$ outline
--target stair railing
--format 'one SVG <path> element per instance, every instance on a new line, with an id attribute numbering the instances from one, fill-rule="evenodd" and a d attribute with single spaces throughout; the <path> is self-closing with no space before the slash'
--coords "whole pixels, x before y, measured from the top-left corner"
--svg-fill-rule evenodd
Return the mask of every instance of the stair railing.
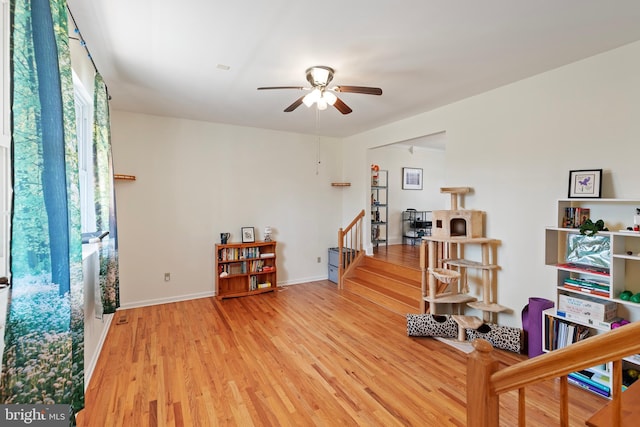
<path id="1" fill-rule="evenodd" d="M 518 414 L 519 426 L 524 427 L 526 423 L 525 402 L 525 386 L 560 377 L 560 400 L 559 417 L 561 426 L 568 426 L 568 384 L 567 375 L 572 372 L 581 370 L 613 361 L 613 374 L 611 426 L 619 426 L 621 418 L 622 358 L 640 353 L 640 322 L 635 322 L 623 327 L 583 340 L 571 345 L 524 361 L 498 371 L 498 362 L 492 353 L 493 349 L 490 343 L 479 338 L 473 342 L 474 350 L 469 356 L 467 364 L 467 427 L 493 427 L 499 425 L 499 395 L 518 389 Z"/>
<path id="2" fill-rule="evenodd" d="M 363 219 L 365 215 L 364 208 L 352 221 L 346 228 L 340 228 L 338 232 L 338 288 L 343 290 L 343 277 L 355 263 L 355 261 L 364 255 L 363 246 Z"/>

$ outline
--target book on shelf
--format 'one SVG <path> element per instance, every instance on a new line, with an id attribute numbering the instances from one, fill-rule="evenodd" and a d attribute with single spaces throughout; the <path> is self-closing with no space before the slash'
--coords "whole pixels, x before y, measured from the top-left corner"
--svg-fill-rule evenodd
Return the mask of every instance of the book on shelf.
<path id="1" fill-rule="evenodd" d="M 559 263 L 556 267 L 567 269 L 569 269 L 590 274 L 605 276 L 609 276 L 609 268 L 592 266 L 584 264 L 574 263 Z"/>
<path id="2" fill-rule="evenodd" d="M 563 228 L 580 228 L 584 222 L 590 218 L 590 208 L 574 207 L 566 207 L 563 220 Z"/>
<path id="3" fill-rule="evenodd" d="M 253 260 L 255 261 L 251 261 L 251 265 L 250 268 L 252 273 L 255 272 L 260 272 L 263 270 L 264 262 L 265 261 L 259 260 Z"/>
<path id="4" fill-rule="evenodd" d="M 609 298 L 610 296 L 610 287 L 608 283 L 602 282 L 596 280 L 583 278 L 566 278 L 563 283 L 563 287 L 567 289 L 580 292 L 594 295 L 602 297 Z"/>
<path id="5" fill-rule="evenodd" d="M 546 337 L 546 349 L 550 350 L 554 350 L 562 348 L 589 337 L 589 328 L 586 326 L 569 322 L 563 321 L 552 316 L 547 315 L 545 318 L 545 327 L 547 332 Z"/>
<path id="6" fill-rule="evenodd" d="M 587 287 L 595 289 L 604 290 L 609 290 L 610 287 L 608 282 L 599 281 L 591 278 L 577 278 L 569 277 L 564 280 L 564 282 L 580 286 Z"/>
<path id="7" fill-rule="evenodd" d="M 610 388 L 608 384 L 608 378 L 600 375 L 596 375 L 595 373 L 588 370 L 582 370 L 570 373 L 569 375 L 586 383 L 599 388 L 605 392 L 610 393 Z"/>
<path id="8" fill-rule="evenodd" d="M 267 282 L 263 283 L 259 283 L 257 286 L 258 289 L 270 288 L 271 287 L 271 283 L 270 282 Z"/>
<path id="9" fill-rule="evenodd" d="M 613 323 L 618 322 L 623 319 L 619 317 L 615 317 L 611 319 L 607 320 L 598 320 L 588 317 L 581 316 L 574 313 L 557 310 L 556 312 L 557 316 L 561 317 L 568 320 L 580 323 L 591 326 L 595 328 L 606 330 L 610 330 Z"/>
<path id="10" fill-rule="evenodd" d="M 268 258 L 275 257 L 275 253 L 263 253 L 258 256 L 261 258 Z"/>
<path id="11" fill-rule="evenodd" d="M 567 378 L 569 383 L 576 385 L 582 388 L 598 394 L 605 397 L 610 397 L 610 391 L 609 387 L 604 386 L 601 384 L 594 381 L 587 377 L 575 372 L 571 372 Z"/>
<path id="12" fill-rule="evenodd" d="M 244 263 L 237 263 L 233 264 L 228 265 L 228 273 L 231 275 L 243 274 L 245 271 L 246 266 L 244 266 Z"/>
<path id="13" fill-rule="evenodd" d="M 567 313 L 571 313 L 575 315 L 600 321 L 605 321 L 616 317 L 617 305 L 615 302 L 592 297 L 587 295 L 566 294 L 558 293 L 558 311 Z"/>
<path id="14" fill-rule="evenodd" d="M 609 298 L 610 296 L 609 292 L 576 285 L 564 282 L 563 288 L 573 291 L 575 291 L 591 295 L 599 296 L 600 297 Z"/>

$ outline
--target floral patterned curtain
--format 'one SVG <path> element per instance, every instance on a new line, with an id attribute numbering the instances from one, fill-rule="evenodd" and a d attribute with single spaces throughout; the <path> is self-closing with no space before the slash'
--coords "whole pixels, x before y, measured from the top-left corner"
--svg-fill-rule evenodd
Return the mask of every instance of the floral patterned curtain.
<path id="1" fill-rule="evenodd" d="M 68 40 L 66 6 L 64 0 L 11 0 L 12 27 L 11 42 L 13 183 L 14 199 L 12 219 L 11 252 L 12 283 L 0 391 L 1 403 L 50 404 L 69 404 L 75 412 L 84 406 L 84 355 L 82 258 L 78 166 L 73 85 Z"/>

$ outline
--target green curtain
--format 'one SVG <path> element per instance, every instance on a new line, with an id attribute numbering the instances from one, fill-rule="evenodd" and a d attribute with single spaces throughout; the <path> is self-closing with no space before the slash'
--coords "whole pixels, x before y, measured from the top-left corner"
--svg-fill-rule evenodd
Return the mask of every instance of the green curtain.
<path id="1" fill-rule="evenodd" d="M 96 294 L 101 296 L 100 301 L 102 308 L 102 313 L 114 313 L 120 304 L 119 297 L 119 275 L 117 249 L 117 230 L 113 166 L 111 146 L 109 109 L 107 88 L 100 73 L 96 73 L 94 84 L 94 130 L 93 134 L 94 158 L 94 169 L 96 221 L 97 230 L 109 231 L 108 235 L 103 241 L 100 247 L 100 262 L 99 289 L 96 290 Z M 99 314 L 100 307 L 96 304 L 96 313 Z"/>
<path id="2" fill-rule="evenodd" d="M 12 27 L 11 42 L 13 185 L 14 197 L 11 237 L 11 266 L 12 282 L 0 392 L 1 403 L 22 403 L 69 404 L 75 412 L 84 406 L 84 355 L 82 259 L 77 145 L 76 136 L 74 98 L 65 4 L 63 0 L 11 0 Z"/>

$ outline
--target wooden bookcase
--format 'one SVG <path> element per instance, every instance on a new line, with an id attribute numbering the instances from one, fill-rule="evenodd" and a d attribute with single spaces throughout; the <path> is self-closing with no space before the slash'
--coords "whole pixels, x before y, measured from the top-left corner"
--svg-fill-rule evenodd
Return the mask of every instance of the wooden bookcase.
<path id="1" fill-rule="evenodd" d="M 276 241 L 263 242 L 219 244 L 215 244 L 215 273 L 216 295 L 218 299 L 251 295 L 274 291 L 277 287 L 276 246 Z"/>
<path id="2" fill-rule="evenodd" d="M 546 352 L 571 344 L 580 338 L 579 333 L 569 334 L 562 343 L 559 330 L 583 331 L 590 336 L 609 331 L 623 319 L 631 322 L 640 321 L 640 303 L 620 299 L 620 295 L 625 289 L 635 294 L 640 293 L 640 232 L 628 231 L 626 227 L 632 225 L 633 217 L 636 208 L 640 207 L 640 200 L 620 199 L 564 199 L 557 202 L 557 221 L 555 226 L 545 228 L 545 264 L 554 268 L 557 276 L 556 287 L 557 306 L 543 312 L 543 335 L 542 349 Z M 580 236 L 580 232 L 573 220 L 575 209 L 588 210 L 587 216 L 594 222 L 601 218 L 609 231 L 601 231 L 596 234 L 609 243 L 609 250 L 598 257 L 607 261 L 608 267 L 594 268 L 567 260 L 567 254 L 572 246 L 569 241 L 575 241 L 575 236 Z M 602 304 L 615 302 L 616 310 L 616 318 L 607 321 L 597 318 L 578 316 L 558 310 L 560 298 L 590 298 Z M 612 389 L 613 381 L 610 363 L 585 370 L 590 379 L 597 379 L 596 384 L 588 381 L 575 381 L 574 377 L 568 377 L 571 383 L 608 398 L 617 391 Z M 624 358 L 623 369 L 640 369 L 640 355 Z"/>

